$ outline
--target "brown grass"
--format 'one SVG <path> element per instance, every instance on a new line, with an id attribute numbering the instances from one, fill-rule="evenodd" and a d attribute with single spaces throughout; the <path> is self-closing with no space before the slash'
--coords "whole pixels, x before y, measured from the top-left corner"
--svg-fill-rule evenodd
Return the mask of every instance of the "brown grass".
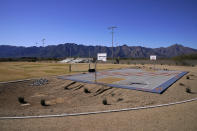
<path id="1" fill-rule="evenodd" d="M 112 84 L 111 83 L 123 80 L 126 80 L 122 78 L 112 77 L 108 77 L 106 78 L 102 78 L 97 80 L 97 82 L 106 83 Z"/>
<path id="2" fill-rule="evenodd" d="M 69 85 L 72 81 L 59 79 L 52 77 L 46 78 L 50 81 L 48 84 L 40 86 L 31 86 L 33 80 L 24 82 L 0 84 L 0 116 L 14 116 L 37 115 L 44 115 L 68 113 L 90 112 L 106 110 L 110 110 L 142 106 L 154 105 L 180 101 L 197 97 L 197 67 L 193 67 L 157 65 L 156 67 L 161 69 L 166 68 L 170 70 L 190 71 L 187 75 L 183 77 L 175 83 L 162 94 L 149 93 L 140 91 L 115 88 L 92 84 L 87 84 L 76 82 L 69 86 L 69 90 L 64 90 L 65 87 Z M 158 130 L 156 129 L 165 130 L 196 130 L 197 128 L 196 124 L 197 118 L 195 114 L 197 109 L 197 101 L 187 103 L 174 105 L 170 106 L 140 110 L 108 113 L 93 115 L 85 115 L 72 117 L 50 118 L 40 119 L 0 120 L 0 130 L 6 131 L 7 130 L 84 130 L 137 130 Z M 46 71 L 51 69 L 53 71 L 64 69 L 65 64 L 43 63 L 24 63 L 25 65 L 21 63 L 1 63 L 0 68 L 4 73 L 4 77 L 9 76 L 15 79 L 17 75 L 12 72 L 9 75 L 5 73 L 11 71 L 21 73 L 19 77 L 24 77 L 24 74 L 31 76 L 36 75 L 47 75 Z M 128 67 L 128 65 L 120 65 L 98 64 L 98 70 Z M 26 106 L 22 106 L 17 100 L 18 96 L 23 96 L 30 105 Z M 85 64 L 76 64 L 77 70 L 79 71 L 87 67 Z M 51 106 L 44 106 L 40 105 L 40 100 L 47 100 L 45 102 Z M 144 69 L 147 68 L 152 67 L 152 65 L 136 65 Z M 190 87 L 192 93 L 185 92 L 185 87 Z M 108 106 L 102 104 L 103 99 L 107 99 Z M 84 93 L 85 88 L 89 90 L 92 93 Z M 78 89 L 79 85 L 83 85 L 83 88 Z M 113 80 L 117 78 L 109 78 L 108 80 Z M 186 76 L 190 76 L 190 79 L 186 79 Z M 181 87 L 179 83 L 186 85 Z M 4 78 L 2 74 L 0 72 L 1 78 Z M 53 75 L 53 73 L 48 73 L 48 75 Z M 32 73 L 29 69 L 34 70 Z M 77 71 L 72 73 L 78 73 Z"/>
<path id="3" fill-rule="evenodd" d="M 69 64 L 56 63 L 32 62 L 1 62 L 0 65 L 0 81 L 7 81 L 25 79 L 32 78 L 49 76 L 58 75 L 68 74 L 69 72 Z M 70 73 L 74 73 L 87 72 L 88 70 L 88 64 L 80 63 L 82 64 L 72 64 L 72 72 Z M 111 69 L 118 68 L 125 68 L 130 67 L 132 66 L 125 65 L 121 64 L 123 65 L 104 64 L 97 64 L 97 70 Z M 91 64 L 91 68 L 94 68 L 94 64 Z"/>

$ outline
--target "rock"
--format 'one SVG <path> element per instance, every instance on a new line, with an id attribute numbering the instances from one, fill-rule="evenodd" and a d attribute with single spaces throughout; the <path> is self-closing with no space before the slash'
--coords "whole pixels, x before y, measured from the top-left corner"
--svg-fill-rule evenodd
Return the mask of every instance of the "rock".
<path id="1" fill-rule="evenodd" d="M 34 83 L 30 85 L 36 86 L 40 86 L 43 85 L 48 84 L 48 80 L 43 78 L 39 79 L 38 79 L 32 82 Z"/>

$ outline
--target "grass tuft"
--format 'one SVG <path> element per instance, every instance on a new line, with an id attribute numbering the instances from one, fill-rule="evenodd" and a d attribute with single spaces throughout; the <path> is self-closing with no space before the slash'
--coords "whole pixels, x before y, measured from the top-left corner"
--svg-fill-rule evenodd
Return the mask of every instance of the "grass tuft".
<path id="1" fill-rule="evenodd" d="M 103 99 L 102 103 L 105 105 L 108 105 L 107 99 Z"/>
<path id="2" fill-rule="evenodd" d="M 191 93 L 191 89 L 188 87 L 187 86 L 186 91 L 187 93 Z"/>
<path id="3" fill-rule="evenodd" d="M 112 93 L 111 96 L 114 96 L 115 94 L 116 93 Z"/>
<path id="4" fill-rule="evenodd" d="M 84 92 L 87 93 L 92 93 L 86 88 L 84 88 Z"/>
<path id="5" fill-rule="evenodd" d="M 118 97 L 117 102 L 122 101 L 123 101 L 123 98 L 119 98 Z"/>
<path id="6" fill-rule="evenodd" d="M 28 103 L 24 100 L 24 97 L 18 97 L 18 99 L 19 103 L 24 104 Z"/>
<path id="7" fill-rule="evenodd" d="M 180 86 L 186 86 L 182 83 L 179 83 Z"/>
<path id="8" fill-rule="evenodd" d="M 49 106 L 48 103 L 47 105 L 44 99 L 41 99 L 40 104 L 43 106 Z"/>

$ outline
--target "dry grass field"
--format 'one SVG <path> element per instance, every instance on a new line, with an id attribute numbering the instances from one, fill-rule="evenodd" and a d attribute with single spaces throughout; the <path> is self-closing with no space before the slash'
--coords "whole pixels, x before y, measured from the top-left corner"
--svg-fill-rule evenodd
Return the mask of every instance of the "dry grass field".
<path id="1" fill-rule="evenodd" d="M 112 109 L 118 109 L 132 107 L 154 105 L 185 100 L 197 97 L 197 67 L 174 66 L 162 65 L 156 65 L 156 68 L 173 70 L 190 71 L 187 75 L 183 77 L 175 83 L 162 94 L 149 93 L 140 91 L 115 88 L 99 85 L 76 82 L 58 79 L 55 77 L 49 77 L 56 75 L 69 74 L 67 64 L 51 63 L 40 63 L 18 62 L 11 63 L 1 63 L 0 69 L 3 73 L 0 74 L 0 80 L 3 81 L 41 77 L 48 79 L 48 84 L 37 86 L 33 86 L 32 84 L 34 80 L 12 83 L 8 83 L 0 84 L 0 116 L 13 116 L 36 115 L 72 113 L 107 110 Z M 0 130 L 69 130 L 130 130 L 176 130 L 185 131 L 189 130 L 194 131 L 197 129 L 196 123 L 197 119 L 196 110 L 197 112 L 197 102 L 193 100 L 193 102 L 165 107 L 135 111 L 118 112 L 94 115 L 57 118 L 30 119 L 24 120 L 0 120 Z M 98 64 L 98 70 L 101 70 L 117 68 L 139 68 L 147 70 L 153 65 L 126 65 Z M 73 73 L 78 73 L 87 71 L 88 67 L 88 64 L 76 64 L 72 66 Z M 18 101 L 18 97 L 24 97 L 29 104 L 25 106 L 20 104 Z M 43 98 L 49 106 L 42 106 L 40 103 Z M 186 88 L 191 88 L 191 93 L 186 93 Z M 104 106 L 103 101 L 105 98 L 108 104 Z M 109 82 L 115 80 L 110 78 Z"/>
<path id="2" fill-rule="evenodd" d="M 0 65 L 0 81 L 7 81 L 24 79 L 42 77 L 51 76 L 55 75 L 59 75 L 68 74 L 69 72 L 69 65 L 67 64 L 58 63 L 40 62 L 1 62 Z M 97 66 L 98 70 L 110 69 L 119 68 L 123 68 L 132 67 L 132 65 L 128 66 L 130 65 L 123 64 L 121 65 L 105 64 L 98 64 Z M 90 65 L 81 63 L 82 64 L 72 64 L 72 73 L 87 72 Z M 91 68 L 94 68 L 94 66 L 95 65 L 91 64 Z"/>

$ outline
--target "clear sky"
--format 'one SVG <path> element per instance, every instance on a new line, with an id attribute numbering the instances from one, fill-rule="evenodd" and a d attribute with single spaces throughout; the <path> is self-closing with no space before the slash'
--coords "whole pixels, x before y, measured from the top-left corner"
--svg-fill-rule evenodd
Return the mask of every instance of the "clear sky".
<path id="1" fill-rule="evenodd" d="M 119 28 L 115 29 L 114 40 L 115 45 L 121 45 L 126 44 L 130 46 L 160 47 L 165 47 L 177 43 L 197 49 L 197 0 L 0 0 L 0 45 L 32 46 L 35 46 L 37 41 L 41 46 L 41 40 L 45 37 L 47 45 L 54 45 L 64 43 L 72 43 L 88 45 L 100 45 L 111 46 L 111 35 L 110 30 L 106 29 L 110 26 L 116 26 Z"/>

